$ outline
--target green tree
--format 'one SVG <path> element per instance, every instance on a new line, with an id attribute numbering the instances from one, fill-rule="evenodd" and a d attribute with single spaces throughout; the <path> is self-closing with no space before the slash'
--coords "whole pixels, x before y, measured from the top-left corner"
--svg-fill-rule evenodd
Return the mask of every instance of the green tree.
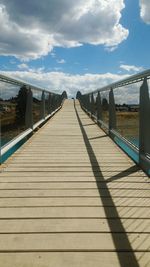
<path id="1" fill-rule="evenodd" d="M 17 104 L 16 105 L 16 123 L 21 124 L 25 124 L 25 116 L 26 112 L 27 98 L 27 90 L 26 86 L 22 86 L 19 91 L 16 99 Z"/>
<path id="2" fill-rule="evenodd" d="M 103 110 L 106 111 L 108 110 L 109 106 L 108 102 L 106 98 L 103 98 L 102 102 Z"/>

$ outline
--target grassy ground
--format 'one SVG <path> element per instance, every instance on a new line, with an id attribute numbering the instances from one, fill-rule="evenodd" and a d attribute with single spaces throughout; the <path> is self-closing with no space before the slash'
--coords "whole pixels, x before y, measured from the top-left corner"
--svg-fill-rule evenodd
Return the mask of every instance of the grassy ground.
<path id="1" fill-rule="evenodd" d="M 122 136 L 128 138 L 126 139 L 134 140 L 132 139 L 138 140 L 139 136 L 139 113 L 137 112 L 118 112 L 117 110 L 116 114 L 117 128 L 117 130 Z M 103 112 L 103 121 L 107 123 L 107 125 L 109 120 L 108 113 L 108 112 Z"/>
<path id="2" fill-rule="evenodd" d="M 117 121 L 117 129 L 119 133 L 123 136 L 127 138 L 133 138 L 138 139 L 139 135 L 139 113 L 137 112 L 118 112 L 116 113 Z"/>
<path id="3" fill-rule="evenodd" d="M 11 140 L 18 135 L 23 131 L 24 131 L 25 127 L 24 125 L 17 125 L 16 122 L 16 114 L 15 109 L 13 110 L 12 108 L 11 112 L 6 112 L 2 114 L 1 115 L 1 131 L 2 145 L 3 145 Z"/>

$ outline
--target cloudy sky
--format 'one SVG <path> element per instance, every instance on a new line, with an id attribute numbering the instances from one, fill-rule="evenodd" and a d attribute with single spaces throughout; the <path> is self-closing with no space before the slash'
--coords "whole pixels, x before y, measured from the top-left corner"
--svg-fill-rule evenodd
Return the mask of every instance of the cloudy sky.
<path id="1" fill-rule="evenodd" d="M 149 50 L 150 42 L 150 0 L 53 0 L 42 0 L 44 1 L 30 0 L 23 1 L 17 0 L 0 0 L 0 69 L 1 73 L 27 81 L 57 92 L 67 90 L 69 96 L 73 96 L 78 89 L 84 92 L 95 89 L 104 85 L 149 68 L 150 56 Z"/>

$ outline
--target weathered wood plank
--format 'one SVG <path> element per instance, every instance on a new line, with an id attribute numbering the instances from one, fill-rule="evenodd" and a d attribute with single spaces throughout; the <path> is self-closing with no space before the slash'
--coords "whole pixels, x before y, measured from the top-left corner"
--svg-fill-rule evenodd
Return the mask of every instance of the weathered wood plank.
<path id="1" fill-rule="evenodd" d="M 60 207 L 56 206 L 54 207 L 30 207 L 4 208 L 0 208 L 0 219 L 5 218 L 59 218 L 106 218 L 104 217 L 113 218 L 119 218 L 117 217 L 126 218 L 149 218 L 150 220 L 150 211 L 149 207 L 115 207 L 117 208 L 111 207 L 106 207 L 108 208 L 100 207 L 81 207 L 83 206 L 77 207 Z"/>
<path id="2" fill-rule="evenodd" d="M 43 234 L 37 233 L 39 234 L 32 234 L 30 233 L 26 234 L 5 234 L 1 235 L 0 242 L 0 251 L 4 252 L 5 251 L 44 251 L 42 250 L 49 251 L 92 251 L 96 250 L 101 251 L 109 250 L 107 251 L 127 251 L 131 250 L 128 245 L 126 241 L 126 236 L 132 245 L 132 249 L 139 252 L 144 250 L 150 252 L 150 246 L 149 248 L 150 240 L 150 235 L 145 233 L 140 234 L 130 233 L 131 234 L 125 233 L 113 233 L 113 237 L 114 237 L 116 241 L 118 246 L 116 248 L 113 239 L 110 233 L 67 233 L 48 234 L 50 233 Z"/>
<path id="3" fill-rule="evenodd" d="M 129 266 L 136 267 L 138 266 L 143 267 L 149 267 L 150 261 L 150 252 L 135 252 L 136 262 L 133 262 L 132 253 L 126 252 L 121 252 L 117 253 L 113 252 L 99 252 L 69 252 L 71 253 L 63 252 L 54 252 L 48 253 L 50 252 L 44 253 L 40 252 L 36 253 L 35 252 L 29 253 L 0 253 L 0 259 L 1 265 L 7 267 L 12 267 L 12 263 L 15 263 L 15 267 L 43 267 L 78 267 L 92 267 L 90 266 L 99 267 L 101 266 L 106 267 L 125 267 Z M 122 264 L 121 266 L 119 259 L 121 260 Z"/>
<path id="4" fill-rule="evenodd" d="M 98 219 L 94 218 L 82 219 L 77 218 L 67 219 L 56 219 L 50 218 L 52 219 L 19 219 L 21 220 L 16 219 L 10 220 L 8 219 L 0 220 L 0 233 L 62 233 L 76 232 L 80 233 L 89 232 L 93 233 L 98 232 L 108 232 L 108 233 L 112 232 L 109 226 L 107 219 Z M 121 223 L 128 233 L 150 233 L 150 228 L 149 219 L 141 219 L 139 218 L 133 219 L 121 219 Z M 118 232 L 116 233 L 122 232 L 122 228 L 120 225 L 120 219 L 109 219 L 109 224 L 110 222 L 113 232 Z"/>
<path id="5" fill-rule="evenodd" d="M 149 190 L 141 189 L 131 189 L 133 190 L 127 189 L 102 189 L 98 190 L 98 188 L 94 188 L 96 189 L 48 189 L 35 189 L 28 190 L 30 189 L 24 190 L 25 189 L 19 190 L 11 190 L 5 189 L 0 190 L 0 196 L 1 198 L 6 197 L 43 197 L 41 196 L 50 197 L 81 197 L 79 196 L 86 197 L 109 197 L 111 193 L 111 197 L 139 197 L 139 198 L 144 196 L 150 199 L 150 194 Z"/>
<path id="6" fill-rule="evenodd" d="M 126 197 L 120 198 L 116 197 L 112 198 L 108 197 L 104 199 L 99 197 L 54 197 L 56 198 L 50 197 L 42 197 L 38 198 L 38 197 L 25 198 L 25 197 L 21 198 L 17 197 L 19 198 L 0 198 L 0 207 L 23 207 L 46 206 L 83 206 L 87 207 L 94 206 L 112 206 L 112 199 L 113 201 L 113 205 L 115 205 L 115 207 L 150 207 L 150 203 L 149 198 L 143 198 L 145 197 L 139 198 L 132 198 Z M 104 203 L 105 200 L 105 205 Z"/>
<path id="7" fill-rule="evenodd" d="M 0 184 L 0 190 L 7 188 L 8 189 L 26 189 L 24 190 L 30 189 L 28 190 L 37 189 L 51 189 L 49 190 L 56 189 L 98 189 L 96 188 L 104 189 L 108 188 L 109 189 L 137 189 L 150 190 L 150 187 L 148 183 L 141 183 L 117 182 L 98 182 L 96 183 L 95 181 L 91 182 L 86 182 L 88 181 L 82 182 L 66 182 L 64 181 L 44 183 L 41 180 L 41 183 L 36 182 L 32 183 L 33 182 L 28 183 L 26 182 L 22 183 L 18 182 L 14 183 L 8 183 L 4 182 Z"/>

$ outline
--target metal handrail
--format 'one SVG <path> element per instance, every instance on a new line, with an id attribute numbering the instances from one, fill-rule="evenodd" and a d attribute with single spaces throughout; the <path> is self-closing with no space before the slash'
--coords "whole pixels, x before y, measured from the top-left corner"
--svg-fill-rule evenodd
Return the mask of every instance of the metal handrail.
<path id="1" fill-rule="evenodd" d="M 124 143 L 128 148 L 132 150 L 137 156 L 133 157 L 129 154 L 135 161 L 135 162 L 139 164 L 148 175 L 150 175 L 150 102 L 149 89 L 147 81 L 150 77 L 150 69 L 140 73 L 129 77 L 120 81 L 111 84 L 88 93 L 82 95 L 80 91 L 77 92 L 77 97 L 80 102 L 81 106 L 86 113 L 94 120 L 95 120 L 102 129 L 106 123 L 103 120 L 102 116 L 103 110 L 102 112 L 101 92 L 107 91 L 109 94 L 108 117 L 109 121 L 106 128 L 107 128 L 108 134 L 117 144 L 119 144 L 118 140 Z M 122 136 L 117 130 L 117 126 L 116 107 L 114 95 L 114 89 L 128 85 L 140 82 L 141 81 L 143 85 L 140 85 L 139 104 L 139 147 L 136 146 L 126 138 Z M 127 152 L 128 149 L 125 149 L 123 144 L 121 148 Z M 96 98 L 93 96 L 96 95 Z"/>
<path id="2" fill-rule="evenodd" d="M 56 93 L 48 90 L 43 87 L 39 87 L 32 84 L 33 83 L 28 83 L 24 81 L 19 79 L 15 79 L 11 77 L 1 74 L 0 75 L 0 81 L 5 82 L 7 83 L 16 85 L 21 86 L 27 86 L 33 89 L 39 90 L 40 91 L 44 91 L 48 93 L 53 93 L 51 94 L 60 95 Z"/>
<path id="3" fill-rule="evenodd" d="M 26 137 L 33 133 L 36 128 L 42 125 L 51 117 L 61 108 L 64 101 L 67 96 L 66 92 L 65 91 L 61 94 L 54 93 L 49 91 L 44 88 L 41 88 L 25 82 L 20 80 L 14 79 L 10 77 L 0 74 L 0 82 L 3 83 L 15 85 L 21 87 L 25 87 L 27 96 L 26 101 L 25 99 L 26 108 L 24 116 L 25 116 L 25 126 L 26 124 L 25 130 L 6 143 L 6 144 L 0 147 L 0 163 L 1 161 L 1 157 L 5 154 L 12 148 Z M 41 94 L 40 105 L 40 118 L 37 122 L 33 123 L 33 94 L 32 90 L 37 90 L 42 93 Z M 49 97 L 47 109 L 46 108 L 45 104 L 46 104 L 45 94 Z M 1 121 L 0 122 L 0 133 L 1 131 Z M 1 143 L 1 136 L 0 138 L 0 145 Z M 0 119 L 0 121 L 2 119 L 2 115 Z"/>
<path id="4" fill-rule="evenodd" d="M 117 88 L 131 84 L 139 82 L 144 80 L 145 76 L 148 79 L 150 79 L 150 69 L 147 70 L 142 72 L 141 73 L 130 76 L 127 78 L 121 80 L 117 82 L 112 83 L 101 88 L 99 88 L 91 92 L 91 91 L 86 93 L 86 94 L 83 95 L 87 95 L 91 93 L 95 93 L 105 91 L 110 90 L 110 88 L 114 89 Z"/>

